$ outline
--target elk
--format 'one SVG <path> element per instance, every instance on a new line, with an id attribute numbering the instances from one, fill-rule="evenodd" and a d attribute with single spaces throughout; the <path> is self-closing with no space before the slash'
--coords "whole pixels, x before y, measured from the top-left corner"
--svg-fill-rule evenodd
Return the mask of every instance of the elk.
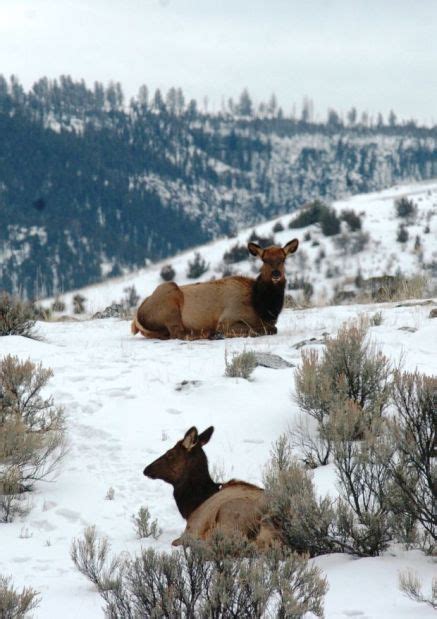
<path id="1" fill-rule="evenodd" d="M 182 545 L 187 537 L 207 541 L 215 529 L 219 529 L 226 535 L 232 535 L 236 533 L 254 542 L 260 549 L 264 549 L 280 538 L 266 515 L 266 503 L 264 489 L 246 482 L 233 480 L 223 484 L 214 483 L 209 473 L 207 457 L 202 448 L 210 439 L 215 428 L 211 426 L 199 435 L 196 427 L 191 427 L 182 439 L 163 455 L 147 466 L 143 471 L 144 475 L 152 479 L 160 479 L 172 485 L 174 498 L 180 513 L 187 522 L 185 532 L 171 544 L 175 546 Z"/>
<path id="2" fill-rule="evenodd" d="M 199 339 L 246 336 L 270 335 L 277 333 L 276 323 L 283 306 L 285 286 L 285 259 L 296 251 L 299 243 L 297 239 L 293 239 L 283 247 L 271 246 L 263 249 L 257 244 L 252 242 L 248 244 L 249 252 L 263 261 L 260 273 L 256 279 L 240 276 L 230 276 L 218 280 L 180 286 L 173 282 L 164 283 L 157 287 L 153 293 L 142 302 L 132 322 L 131 330 L 134 335 L 141 332 L 145 337 L 163 339 Z"/>

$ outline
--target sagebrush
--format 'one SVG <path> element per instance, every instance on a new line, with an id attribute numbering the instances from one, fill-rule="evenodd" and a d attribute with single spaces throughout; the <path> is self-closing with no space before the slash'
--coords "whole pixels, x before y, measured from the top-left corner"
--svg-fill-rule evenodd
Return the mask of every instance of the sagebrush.
<path id="1" fill-rule="evenodd" d="M 0 336 L 15 335 L 20 335 L 26 337 L 35 337 L 34 331 L 35 319 L 35 315 L 34 308 L 32 304 L 13 297 L 5 292 L 0 294 Z"/>
<path id="2" fill-rule="evenodd" d="M 267 554 L 257 555 L 253 546 L 239 537 L 231 538 L 217 532 L 208 545 L 192 540 L 180 550 L 170 553 L 160 552 L 150 549 L 143 550 L 139 556 L 111 559 L 108 554 L 109 546 L 107 540 L 99 540 L 95 534 L 95 529 L 86 530 L 84 540 L 74 540 L 72 548 L 72 557 L 76 567 L 94 583 L 105 602 L 105 612 L 108 617 L 151 617 L 195 619 L 199 617 L 258 619 L 274 616 L 279 617 L 303 617 L 308 611 L 317 616 L 323 616 L 323 600 L 328 584 L 317 567 L 309 565 L 306 557 L 273 549 Z"/>
<path id="3" fill-rule="evenodd" d="M 247 350 L 240 353 L 233 353 L 230 360 L 227 353 L 225 353 L 225 375 L 229 377 L 233 377 L 249 379 L 257 364 L 256 355 L 254 351 Z"/>
<path id="4" fill-rule="evenodd" d="M 134 525 L 135 533 L 139 539 L 150 537 L 156 540 L 159 538 L 162 533 L 162 529 L 160 528 L 156 519 L 152 520 L 148 507 L 141 507 L 136 515 L 132 515 L 132 521 Z"/>
<path id="5" fill-rule="evenodd" d="M 39 605 L 40 601 L 39 597 L 39 593 L 30 587 L 24 587 L 20 593 L 13 586 L 11 578 L 0 575 L 0 619 L 22 619 Z"/>
<path id="6" fill-rule="evenodd" d="M 51 476 L 65 452 L 65 433 L 63 409 L 56 407 L 52 398 L 43 397 L 42 393 L 53 373 L 51 369 L 44 369 L 41 364 L 36 364 L 29 360 L 21 362 L 17 357 L 9 355 L 0 360 L 0 464 L 2 465 L 0 473 L 0 489 L 3 518 L 9 520 L 12 513 L 11 498 L 31 489 L 33 482 Z"/>

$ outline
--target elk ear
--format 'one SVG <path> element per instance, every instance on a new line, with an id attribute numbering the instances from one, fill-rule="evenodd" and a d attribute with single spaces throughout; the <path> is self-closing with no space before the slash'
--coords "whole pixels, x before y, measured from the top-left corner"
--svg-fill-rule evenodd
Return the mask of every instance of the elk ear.
<path id="1" fill-rule="evenodd" d="M 210 439 L 214 431 L 214 427 L 210 426 L 198 436 L 198 440 L 201 446 L 202 446 L 209 442 Z"/>
<path id="2" fill-rule="evenodd" d="M 187 450 L 189 451 L 197 444 L 198 440 L 198 433 L 197 428 L 193 426 L 186 433 L 182 442 L 182 446 Z"/>
<path id="3" fill-rule="evenodd" d="M 285 252 L 286 256 L 295 252 L 298 248 L 299 243 L 298 239 L 293 239 L 293 240 L 289 242 L 284 245 L 283 250 Z"/>
<path id="4" fill-rule="evenodd" d="M 250 242 L 248 245 L 248 249 L 250 253 L 254 256 L 259 256 L 261 259 L 262 257 L 263 249 L 257 244 L 253 242 Z"/>

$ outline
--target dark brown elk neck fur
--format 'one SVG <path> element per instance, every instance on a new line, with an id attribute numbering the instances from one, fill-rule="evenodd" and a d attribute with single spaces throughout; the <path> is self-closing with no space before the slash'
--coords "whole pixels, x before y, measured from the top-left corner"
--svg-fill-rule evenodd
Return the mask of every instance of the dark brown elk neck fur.
<path id="1" fill-rule="evenodd" d="M 283 307 L 285 288 L 285 279 L 277 284 L 270 281 L 265 281 L 260 274 L 254 282 L 252 290 L 252 302 L 255 310 L 263 322 L 271 324 L 275 324 L 280 313 Z"/>
<path id="2" fill-rule="evenodd" d="M 210 476 L 207 468 L 202 470 L 194 471 L 184 479 L 174 484 L 174 497 L 178 508 L 182 516 L 187 519 L 194 510 L 211 496 L 220 490 L 220 485 L 215 483 Z"/>

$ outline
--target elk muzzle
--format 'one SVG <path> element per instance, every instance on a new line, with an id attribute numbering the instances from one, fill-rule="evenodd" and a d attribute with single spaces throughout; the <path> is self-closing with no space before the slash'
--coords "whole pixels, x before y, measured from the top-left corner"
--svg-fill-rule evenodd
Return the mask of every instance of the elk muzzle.
<path id="1" fill-rule="evenodd" d="M 275 284 L 279 283 L 282 279 L 282 275 L 281 271 L 277 270 L 273 270 L 271 274 L 272 278 L 272 282 Z"/>
<path id="2" fill-rule="evenodd" d="M 143 472 L 144 476 L 148 477 L 151 479 L 157 479 L 157 476 L 155 471 L 154 470 L 154 463 L 152 463 L 150 464 L 144 468 Z"/>

